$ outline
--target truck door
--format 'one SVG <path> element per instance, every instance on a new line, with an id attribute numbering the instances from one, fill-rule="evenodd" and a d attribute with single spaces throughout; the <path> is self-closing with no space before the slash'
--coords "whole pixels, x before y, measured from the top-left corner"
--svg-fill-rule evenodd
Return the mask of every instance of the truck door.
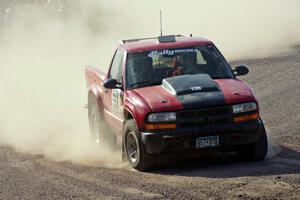
<path id="1" fill-rule="evenodd" d="M 117 130 L 120 134 L 123 128 L 123 122 L 124 118 L 123 113 L 123 94 L 124 94 L 123 90 L 119 89 L 105 89 L 104 95 L 105 94 L 106 95 L 105 100 L 105 104 L 106 104 L 104 112 L 106 120 L 110 127 Z M 123 85 L 122 80 L 122 68 L 124 64 L 125 52 L 119 49 L 118 49 L 115 54 L 115 55 L 111 64 L 110 71 L 108 77 L 108 78 L 112 78 L 115 79 Z"/>

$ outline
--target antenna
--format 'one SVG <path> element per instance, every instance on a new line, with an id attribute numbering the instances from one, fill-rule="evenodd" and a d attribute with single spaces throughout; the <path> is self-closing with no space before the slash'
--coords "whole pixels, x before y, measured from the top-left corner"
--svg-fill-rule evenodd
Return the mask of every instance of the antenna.
<path id="1" fill-rule="evenodd" d="M 162 22 L 162 10 L 160 10 L 160 28 L 161 36 L 163 36 L 163 30 L 162 25 L 163 27 Z"/>

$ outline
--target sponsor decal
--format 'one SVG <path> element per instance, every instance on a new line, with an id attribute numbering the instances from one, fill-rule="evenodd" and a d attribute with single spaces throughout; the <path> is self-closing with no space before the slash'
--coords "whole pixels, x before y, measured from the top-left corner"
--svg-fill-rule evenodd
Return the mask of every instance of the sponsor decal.
<path id="1" fill-rule="evenodd" d="M 116 114 L 120 115 L 122 112 L 122 100 L 120 94 L 121 93 L 120 89 L 113 89 L 112 92 L 112 110 L 114 114 Z"/>
<path id="2" fill-rule="evenodd" d="M 202 87 L 200 86 L 194 86 L 196 87 L 191 87 L 191 90 L 194 91 L 201 91 L 202 89 Z"/>
<path id="3" fill-rule="evenodd" d="M 200 52 L 200 50 L 196 49 L 188 48 L 190 49 L 178 49 L 172 50 L 168 49 L 157 51 L 151 51 L 148 55 L 148 57 L 152 57 L 151 58 L 155 57 L 164 56 L 173 56 L 174 54 L 183 53 L 189 53 Z"/>

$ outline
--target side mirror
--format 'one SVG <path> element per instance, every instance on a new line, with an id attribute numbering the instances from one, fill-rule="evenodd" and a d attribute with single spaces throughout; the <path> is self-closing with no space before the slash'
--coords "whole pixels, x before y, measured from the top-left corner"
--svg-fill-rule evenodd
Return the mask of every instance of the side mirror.
<path id="1" fill-rule="evenodd" d="M 104 81 L 104 87 L 108 89 L 121 89 L 121 83 L 120 83 L 115 79 L 109 78 L 111 79 L 108 79 Z"/>
<path id="2" fill-rule="evenodd" d="M 246 66 L 242 65 L 240 66 L 236 66 L 233 71 L 236 76 L 238 76 L 245 75 L 249 73 L 249 70 Z"/>

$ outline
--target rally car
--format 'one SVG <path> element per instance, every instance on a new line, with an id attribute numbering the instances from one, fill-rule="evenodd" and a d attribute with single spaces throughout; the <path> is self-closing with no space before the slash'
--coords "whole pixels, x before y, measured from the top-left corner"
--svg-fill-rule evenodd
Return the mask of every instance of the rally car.
<path id="1" fill-rule="evenodd" d="M 179 35 L 170 35 L 160 37 L 125 40 L 121 41 L 115 52 L 107 73 L 101 72 L 98 68 L 87 67 L 85 71 L 88 91 L 88 113 L 92 136 L 96 143 L 102 145 L 108 144 L 113 145 L 120 145 L 123 154 L 133 168 L 143 171 L 153 168 L 159 156 L 165 154 L 195 154 L 207 151 L 214 152 L 224 152 L 233 151 L 250 160 L 263 160 L 267 152 L 267 137 L 263 122 L 260 117 L 258 102 L 251 87 L 236 77 L 247 74 L 250 70 L 245 66 L 238 66 L 232 69 L 215 45 L 207 39 L 196 37 L 187 37 Z"/>

